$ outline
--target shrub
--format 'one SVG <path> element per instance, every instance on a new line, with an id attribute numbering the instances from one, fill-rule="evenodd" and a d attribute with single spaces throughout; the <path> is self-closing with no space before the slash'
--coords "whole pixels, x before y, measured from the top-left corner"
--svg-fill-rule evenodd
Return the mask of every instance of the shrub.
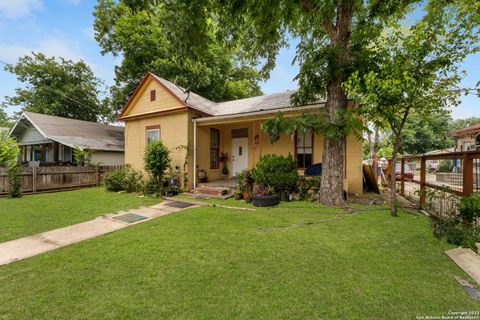
<path id="1" fill-rule="evenodd" d="M 157 197 L 161 196 L 161 189 L 159 184 L 158 183 L 157 179 L 151 176 L 145 181 L 143 188 L 143 194 L 147 196 L 153 196 Z"/>
<path id="2" fill-rule="evenodd" d="M 313 192 L 320 188 L 321 181 L 321 177 L 299 177 L 297 181 L 297 186 L 296 186 L 298 194 L 299 199 L 302 200 L 315 200 L 316 198 L 316 192 Z"/>
<path id="3" fill-rule="evenodd" d="M 7 167 L 7 173 L 9 184 L 9 192 L 8 190 L 9 197 L 13 198 L 17 198 L 21 197 L 21 169 L 18 163 L 14 162 L 16 163 L 13 163 Z"/>
<path id="4" fill-rule="evenodd" d="M 473 222 L 480 217 L 480 193 L 476 193 L 466 197 L 465 197 L 460 200 L 459 209 L 460 217 L 465 225 L 472 225 Z"/>
<path id="5" fill-rule="evenodd" d="M 440 160 L 438 170 L 438 172 L 452 172 L 453 168 L 453 164 L 451 160 Z"/>
<path id="6" fill-rule="evenodd" d="M 162 182 L 165 171 L 169 168 L 170 164 L 170 153 L 167 147 L 159 140 L 148 145 L 145 152 L 144 156 L 145 168 L 156 180 L 160 188 L 162 188 Z"/>
<path id="7" fill-rule="evenodd" d="M 477 193 L 461 199 L 459 206 L 459 214 L 455 216 L 451 216 L 447 218 L 444 218 L 432 216 L 432 223 L 434 230 L 434 235 L 438 237 L 445 237 L 449 243 L 460 245 L 464 247 L 469 247 L 473 250 L 476 250 L 476 242 L 480 241 L 480 228 L 476 226 L 476 221 L 480 216 L 480 194 Z"/>
<path id="8" fill-rule="evenodd" d="M 121 169 L 117 169 L 106 173 L 103 180 L 103 184 L 106 190 L 116 192 L 120 191 L 133 192 L 138 192 L 142 190 L 143 177 L 141 172 L 130 167 L 126 167 Z"/>
<path id="9" fill-rule="evenodd" d="M 268 189 L 273 189 L 273 192 L 280 193 L 294 190 L 297 182 L 298 176 L 297 167 L 296 163 L 291 155 L 287 156 L 271 155 L 266 155 L 261 157 L 255 168 L 252 171 L 252 177 L 255 183 Z"/>
<path id="10" fill-rule="evenodd" d="M 0 132 L 0 167 L 5 167 L 7 170 L 7 174 L 9 182 L 9 196 L 13 198 L 21 197 L 21 182 L 20 167 L 18 163 L 18 156 L 20 152 L 20 149 L 17 143 L 13 138 L 9 137 L 6 132 Z"/>

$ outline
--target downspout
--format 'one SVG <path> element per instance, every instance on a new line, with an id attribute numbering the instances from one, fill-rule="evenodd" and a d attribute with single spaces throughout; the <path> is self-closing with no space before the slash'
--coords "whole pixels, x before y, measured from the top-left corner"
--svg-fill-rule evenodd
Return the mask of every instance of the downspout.
<path id="1" fill-rule="evenodd" d="M 193 125 L 193 189 L 197 188 L 196 187 L 197 181 L 197 171 L 196 158 L 196 154 L 197 130 L 197 125 L 195 119 L 192 119 Z"/>

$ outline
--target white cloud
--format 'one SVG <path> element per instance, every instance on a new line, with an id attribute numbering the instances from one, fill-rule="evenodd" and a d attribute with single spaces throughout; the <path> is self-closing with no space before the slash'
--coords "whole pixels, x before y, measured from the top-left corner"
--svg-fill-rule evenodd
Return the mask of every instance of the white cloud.
<path id="1" fill-rule="evenodd" d="M 0 14 L 10 19 L 14 19 L 24 17 L 30 15 L 34 11 L 38 9 L 42 8 L 42 0 L 0 0 Z"/>
<path id="2" fill-rule="evenodd" d="M 79 52 L 77 44 L 67 39 L 55 37 L 48 37 L 36 43 L 30 47 L 19 45 L 4 43 L 0 43 L 1 50 L 0 55 L 1 60 L 10 63 L 14 63 L 21 57 L 25 55 L 29 55 L 32 51 L 44 53 L 48 57 L 54 56 L 77 61 L 82 59 L 82 56 Z"/>

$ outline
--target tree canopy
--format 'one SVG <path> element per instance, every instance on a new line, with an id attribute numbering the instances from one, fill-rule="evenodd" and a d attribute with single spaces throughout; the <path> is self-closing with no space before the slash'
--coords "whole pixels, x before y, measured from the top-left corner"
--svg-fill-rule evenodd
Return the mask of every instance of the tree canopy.
<path id="1" fill-rule="evenodd" d="M 374 42 L 373 48 L 378 62 L 366 75 L 360 77 L 358 72 L 354 72 L 348 81 L 344 83 L 344 87 L 350 96 L 361 104 L 361 108 L 357 109 L 365 118 L 373 122 L 375 127 L 385 129 L 392 133 L 394 140 L 394 145 L 392 165 L 395 169 L 397 155 L 400 150 L 402 140 L 405 136 L 404 129 L 409 118 L 414 117 L 427 122 L 433 119 L 432 114 L 445 112 L 448 107 L 457 105 L 459 101 L 460 91 L 458 87 L 460 80 L 459 64 L 468 54 L 476 49 L 476 35 L 465 29 L 463 25 L 449 23 L 457 18 L 458 12 L 449 9 L 438 11 L 434 5 L 424 18 L 409 27 L 400 25 L 396 23 Z M 392 215 L 397 216 L 395 200 L 396 182 L 392 178 L 391 185 L 391 209 Z"/>
<path id="2" fill-rule="evenodd" d="M 101 80 L 95 76 L 90 68 L 84 61 L 74 62 L 63 58 L 47 57 L 41 53 L 33 53 L 20 58 L 15 65 L 7 65 L 4 69 L 16 75 L 18 80 L 26 84 L 25 88 L 17 88 L 15 96 L 5 98 L 2 107 L 15 106 L 20 106 L 22 111 L 28 111 L 57 116 L 89 121 L 98 121 L 106 118 L 111 113 L 99 97 L 100 93 Z"/>
<path id="3" fill-rule="evenodd" d="M 111 105 L 114 110 L 121 109 L 144 75 L 149 71 L 214 101 L 222 101 L 238 99 L 262 94 L 258 82 L 261 78 L 260 73 L 250 64 L 245 62 L 237 48 L 216 37 L 217 22 L 211 18 L 201 30 L 192 25 L 198 12 L 182 12 L 167 4 L 154 4 L 148 11 L 141 8 L 134 10 L 123 4 L 110 0 L 99 0 L 94 13 L 95 21 L 94 25 L 95 37 L 102 49 L 103 54 L 111 53 L 115 56 L 121 56 L 122 61 L 115 69 L 115 85 L 111 89 L 112 98 Z M 194 54 L 188 38 L 201 33 L 201 53 Z M 190 27 L 190 35 L 181 35 L 176 33 L 177 26 Z"/>

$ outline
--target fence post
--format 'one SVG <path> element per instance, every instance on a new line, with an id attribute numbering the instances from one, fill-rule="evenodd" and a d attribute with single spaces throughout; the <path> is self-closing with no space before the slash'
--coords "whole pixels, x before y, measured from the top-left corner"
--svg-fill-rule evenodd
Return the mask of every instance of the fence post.
<path id="1" fill-rule="evenodd" d="M 468 154 L 464 153 L 463 156 L 463 196 L 467 196 L 473 193 L 473 158 Z"/>
<path id="2" fill-rule="evenodd" d="M 37 167 L 33 166 L 32 169 L 32 191 L 33 193 L 37 192 Z"/>
<path id="3" fill-rule="evenodd" d="M 424 207 L 426 198 L 426 160 L 424 156 L 422 156 L 421 159 L 420 181 L 420 204 L 419 202 L 420 208 Z"/>
<path id="4" fill-rule="evenodd" d="M 401 176 L 400 189 L 400 193 L 403 197 L 404 196 L 405 190 L 405 180 L 404 182 L 405 174 L 405 160 L 403 157 L 401 160 L 401 170 L 400 174 Z"/>
<path id="5" fill-rule="evenodd" d="M 99 165 L 97 165 L 96 168 L 96 186 L 99 186 L 100 184 L 100 174 Z"/>

